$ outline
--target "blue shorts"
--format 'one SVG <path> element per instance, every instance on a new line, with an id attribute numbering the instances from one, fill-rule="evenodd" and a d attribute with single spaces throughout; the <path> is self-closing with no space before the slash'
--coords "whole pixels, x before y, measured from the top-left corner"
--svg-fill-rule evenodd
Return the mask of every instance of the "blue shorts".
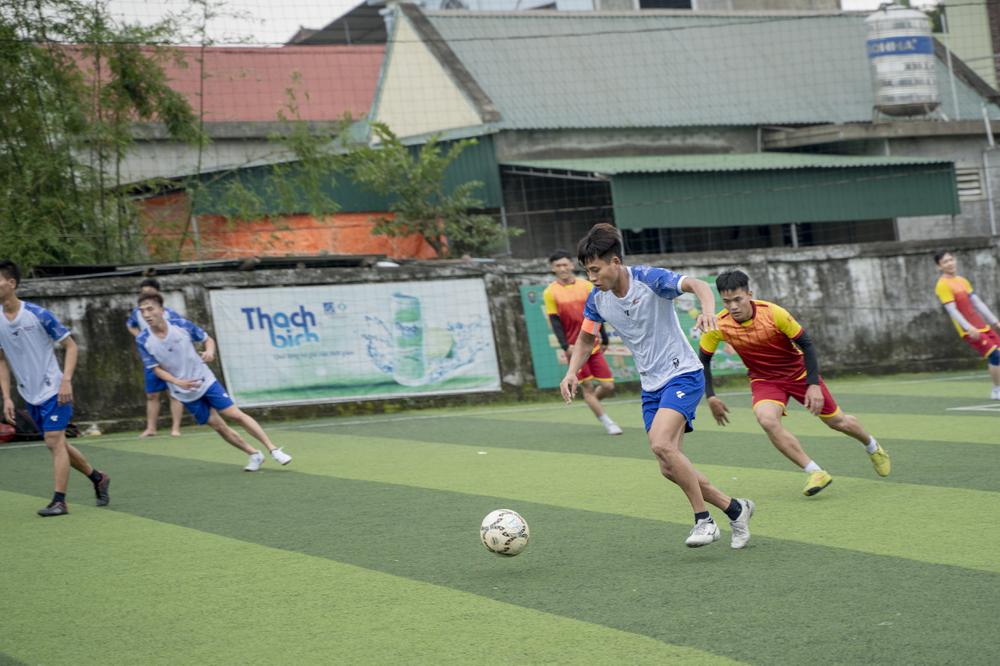
<path id="1" fill-rule="evenodd" d="M 39 405 L 27 404 L 27 410 L 41 433 L 65 430 L 70 422 L 73 414 L 73 403 L 58 404 L 58 396 L 53 396 Z"/>
<path id="2" fill-rule="evenodd" d="M 144 368 L 144 372 L 145 392 L 148 394 L 155 394 L 167 390 L 168 387 L 166 382 L 157 376 L 151 368 Z"/>
<path id="3" fill-rule="evenodd" d="M 645 427 L 648 432 L 659 409 L 664 408 L 674 409 L 686 418 L 685 432 L 692 432 L 696 409 L 704 392 L 704 373 L 701 369 L 675 376 L 660 388 L 654 391 L 642 391 L 642 408 Z"/>
<path id="4" fill-rule="evenodd" d="M 212 407 L 217 411 L 221 411 L 235 404 L 222 385 L 216 381 L 209 388 L 200 398 L 191 402 L 182 403 L 193 416 L 197 424 L 202 425 L 206 423 L 210 417 Z"/>

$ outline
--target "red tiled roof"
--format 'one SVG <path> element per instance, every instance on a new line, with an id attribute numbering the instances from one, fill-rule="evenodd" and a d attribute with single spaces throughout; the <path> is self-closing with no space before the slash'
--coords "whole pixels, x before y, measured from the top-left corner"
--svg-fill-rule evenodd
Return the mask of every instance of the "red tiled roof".
<path id="1" fill-rule="evenodd" d="M 372 103 L 385 47 L 379 46 L 291 46 L 276 48 L 212 47 L 205 50 L 204 117 L 206 122 L 235 121 L 275 121 L 279 111 L 285 109 L 288 101 L 286 90 L 294 89 L 301 119 L 313 121 L 336 120 L 348 111 L 355 117 L 366 115 Z M 186 67 L 170 61 L 164 65 L 171 87 L 185 95 L 196 113 L 200 107 L 199 93 L 200 77 L 200 48 L 181 47 Z"/>

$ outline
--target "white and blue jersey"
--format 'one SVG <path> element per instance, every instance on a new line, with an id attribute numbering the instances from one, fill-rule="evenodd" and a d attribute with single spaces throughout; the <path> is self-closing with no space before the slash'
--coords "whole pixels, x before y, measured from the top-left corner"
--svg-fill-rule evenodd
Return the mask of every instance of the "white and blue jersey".
<path id="1" fill-rule="evenodd" d="M 584 311 L 584 318 L 596 323 L 610 322 L 631 352 L 640 377 L 643 391 L 655 391 L 677 376 L 694 371 L 702 372 L 702 366 L 680 325 L 673 302 L 680 294 L 684 276 L 666 269 L 646 266 L 627 267 L 630 278 L 628 292 L 620 299 L 611 290 L 601 291 L 596 288 L 589 294 Z"/>
<path id="2" fill-rule="evenodd" d="M 134 307 L 126 323 L 129 328 L 144 331 L 148 328 L 148 324 L 142 316 L 138 307 Z M 170 321 L 184 319 L 179 313 L 168 307 L 164 307 L 164 318 Z"/>
<path id="3" fill-rule="evenodd" d="M 182 402 L 192 402 L 201 398 L 217 380 L 212 371 L 202 359 L 194 347 L 194 343 L 206 340 L 208 336 L 204 330 L 191 322 L 178 316 L 175 320 L 167 320 L 167 334 L 162 339 L 147 328 L 136 337 L 136 343 L 145 368 L 150 369 L 160 366 L 176 378 L 188 380 L 197 379 L 202 380 L 196 387 L 190 390 L 183 389 L 172 383 L 167 385 L 172 396 Z"/>
<path id="4" fill-rule="evenodd" d="M 0 317 L 0 347 L 3 351 L 16 379 L 18 390 L 23 399 L 31 405 L 41 405 L 58 394 L 63 375 L 54 352 L 54 344 L 66 339 L 71 333 L 51 312 L 33 303 L 22 300 L 20 310 L 12 321 L 5 316 Z"/>

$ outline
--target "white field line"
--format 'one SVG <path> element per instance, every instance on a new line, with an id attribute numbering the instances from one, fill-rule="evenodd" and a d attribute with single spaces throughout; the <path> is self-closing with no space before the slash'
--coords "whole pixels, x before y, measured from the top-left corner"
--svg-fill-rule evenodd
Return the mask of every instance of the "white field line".
<path id="1" fill-rule="evenodd" d="M 964 406 L 947 408 L 947 411 L 976 411 L 1000 413 L 1000 402 L 994 402 L 994 403 L 982 405 Z"/>

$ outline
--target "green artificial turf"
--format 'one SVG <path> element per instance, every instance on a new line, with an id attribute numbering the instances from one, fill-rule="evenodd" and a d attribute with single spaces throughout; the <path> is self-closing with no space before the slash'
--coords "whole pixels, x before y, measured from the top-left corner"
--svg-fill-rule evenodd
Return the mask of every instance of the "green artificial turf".
<path id="1" fill-rule="evenodd" d="M 812 499 L 800 495 L 806 476 L 781 457 L 754 423 L 746 395 L 726 395 L 734 422 L 720 429 L 703 408 L 684 449 L 722 490 L 757 501 L 750 548 L 733 552 L 724 514 L 712 511 L 724 529 L 722 541 L 703 549 L 684 548 L 691 515 L 680 490 L 660 477 L 642 432 L 637 401 L 625 399 L 607 404 L 626 435 L 610 438 L 581 404 L 444 410 L 268 426 L 273 438 L 296 458 L 284 469 L 269 459 L 259 474 L 241 472 L 245 457 L 206 429 L 188 429 L 180 439 L 117 436 L 77 440 L 91 461 L 112 474 L 112 505 L 96 509 L 88 483 L 77 474 L 70 480 L 70 516 L 47 520 L 33 516 L 50 491 L 50 465 L 45 447 L 0 449 L 0 537 L 5 555 L 1 567 L 0 664 L 185 663 L 671 663 L 995 663 L 1000 657 L 994 624 L 1000 580 L 1000 533 L 977 518 L 999 499 L 991 475 L 1000 461 L 995 412 L 947 412 L 946 407 L 983 404 L 984 378 L 949 375 L 831 382 L 836 399 L 877 435 L 894 459 L 890 478 L 877 478 L 860 446 L 795 408 L 787 420 L 809 453 L 835 476 L 834 484 Z M 478 522 L 491 509 L 517 509 L 532 526 L 531 544 L 519 558 L 493 557 L 478 541 Z"/>

